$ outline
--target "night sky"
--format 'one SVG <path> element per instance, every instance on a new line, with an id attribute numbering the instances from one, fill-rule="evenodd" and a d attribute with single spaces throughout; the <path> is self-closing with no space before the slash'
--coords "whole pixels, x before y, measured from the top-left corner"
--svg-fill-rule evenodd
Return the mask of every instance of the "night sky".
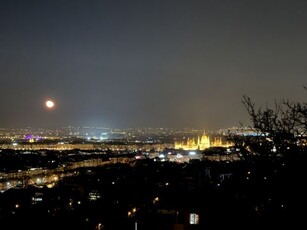
<path id="1" fill-rule="evenodd" d="M 249 95 L 258 105 L 266 105 L 276 99 L 287 98 L 298 101 L 305 101 L 307 93 L 302 87 L 307 84 L 306 70 L 307 66 L 307 0 L 236 0 L 172 0 L 101 0 L 97 1 L 81 0 L 0 0 L 0 79 L 1 84 L 0 97 L 0 127 L 26 127 L 99 126 L 115 128 L 144 127 L 172 127 L 176 128 L 189 127 L 209 129 L 216 129 L 237 126 L 242 122 L 247 125 L 249 119 L 241 101 L 243 95 Z M 56 101 L 56 108 L 48 111 L 44 106 L 44 101 L 50 98 Z"/>

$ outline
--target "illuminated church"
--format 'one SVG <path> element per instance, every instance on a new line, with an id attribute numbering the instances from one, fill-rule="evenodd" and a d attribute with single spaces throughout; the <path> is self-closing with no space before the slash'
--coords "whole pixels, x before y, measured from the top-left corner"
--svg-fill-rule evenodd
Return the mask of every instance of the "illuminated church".
<path id="1" fill-rule="evenodd" d="M 229 147 L 230 143 L 223 143 L 222 138 L 216 138 L 212 141 L 210 141 L 210 137 L 205 134 L 204 134 L 200 137 L 198 136 L 197 140 L 194 138 L 190 139 L 189 137 L 187 141 L 185 141 L 175 142 L 175 149 L 192 150 L 203 150 L 210 147 Z"/>

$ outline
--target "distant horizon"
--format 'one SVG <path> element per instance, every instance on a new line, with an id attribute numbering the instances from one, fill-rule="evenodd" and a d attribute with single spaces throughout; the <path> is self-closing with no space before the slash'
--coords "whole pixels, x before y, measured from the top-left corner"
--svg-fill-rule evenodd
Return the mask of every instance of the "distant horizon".
<path id="1" fill-rule="evenodd" d="M 216 129 L 211 129 L 192 127 L 115 127 L 95 126 L 85 126 L 71 125 L 67 125 L 69 126 L 51 127 L 35 127 L 31 126 L 17 127 L 1 127 L 0 125 L 0 129 L 44 129 L 51 130 L 69 128 L 88 128 L 105 129 L 109 129 L 113 130 L 115 129 L 124 130 L 131 129 L 135 130 L 140 129 L 168 129 L 179 130 L 183 130 L 187 129 L 200 131 L 203 130 L 204 132 L 209 131 L 217 131 L 226 129 L 230 129 L 237 128 L 237 129 L 244 128 L 249 128 L 252 126 L 244 126 L 242 127 L 238 126 L 224 127 Z"/>

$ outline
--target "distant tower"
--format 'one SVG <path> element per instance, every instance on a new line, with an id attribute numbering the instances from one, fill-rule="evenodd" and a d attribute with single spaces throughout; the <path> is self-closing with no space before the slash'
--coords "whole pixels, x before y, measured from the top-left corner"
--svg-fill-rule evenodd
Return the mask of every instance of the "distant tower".
<path id="1" fill-rule="evenodd" d="M 200 139 L 200 150 L 203 150 L 210 147 L 210 140 L 209 136 L 206 135 L 205 132 L 204 133 Z"/>

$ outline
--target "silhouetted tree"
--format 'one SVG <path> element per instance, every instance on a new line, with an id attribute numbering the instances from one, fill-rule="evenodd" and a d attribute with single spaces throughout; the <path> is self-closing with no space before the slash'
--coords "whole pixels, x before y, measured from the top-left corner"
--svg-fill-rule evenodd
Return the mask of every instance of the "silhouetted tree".
<path id="1" fill-rule="evenodd" d="M 252 124 L 252 129 L 258 134 L 254 137 L 248 136 L 240 136 L 233 134 L 228 134 L 228 139 L 232 141 L 237 146 L 249 148 L 258 153 L 279 153 L 293 150 L 297 145 L 298 140 L 303 137 L 306 137 L 307 131 L 307 103 L 295 102 L 283 99 L 280 103 L 275 100 L 273 108 L 267 107 L 264 108 L 256 106 L 254 102 L 247 96 L 243 96 L 242 102 L 246 109 L 250 117 Z"/>
<path id="2" fill-rule="evenodd" d="M 283 105 L 287 107 L 287 111 L 290 111 L 289 117 L 293 119 L 294 124 L 295 128 L 295 133 L 299 135 L 306 135 L 307 133 L 307 103 L 303 102 L 303 103 L 288 101 L 290 100 L 283 100 Z M 305 87 L 304 88 L 306 91 L 307 89 L 306 87 Z M 292 118 L 291 116 L 292 114 Z"/>
<path id="3" fill-rule="evenodd" d="M 263 109 L 262 107 L 257 108 L 254 102 L 247 96 L 243 96 L 243 103 L 250 117 L 252 123 L 252 127 L 258 134 L 257 138 L 253 139 L 254 143 L 249 140 L 248 144 L 246 139 L 243 141 L 245 144 L 252 145 L 260 151 L 265 152 L 271 151 L 276 152 L 283 152 L 287 151 L 295 146 L 299 137 L 307 134 L 307 103 L 293 102 L 289 100 L 284 100 L 278 103 L 275 99 L 274 107 L 272 108 L 267 107 Z"/>

